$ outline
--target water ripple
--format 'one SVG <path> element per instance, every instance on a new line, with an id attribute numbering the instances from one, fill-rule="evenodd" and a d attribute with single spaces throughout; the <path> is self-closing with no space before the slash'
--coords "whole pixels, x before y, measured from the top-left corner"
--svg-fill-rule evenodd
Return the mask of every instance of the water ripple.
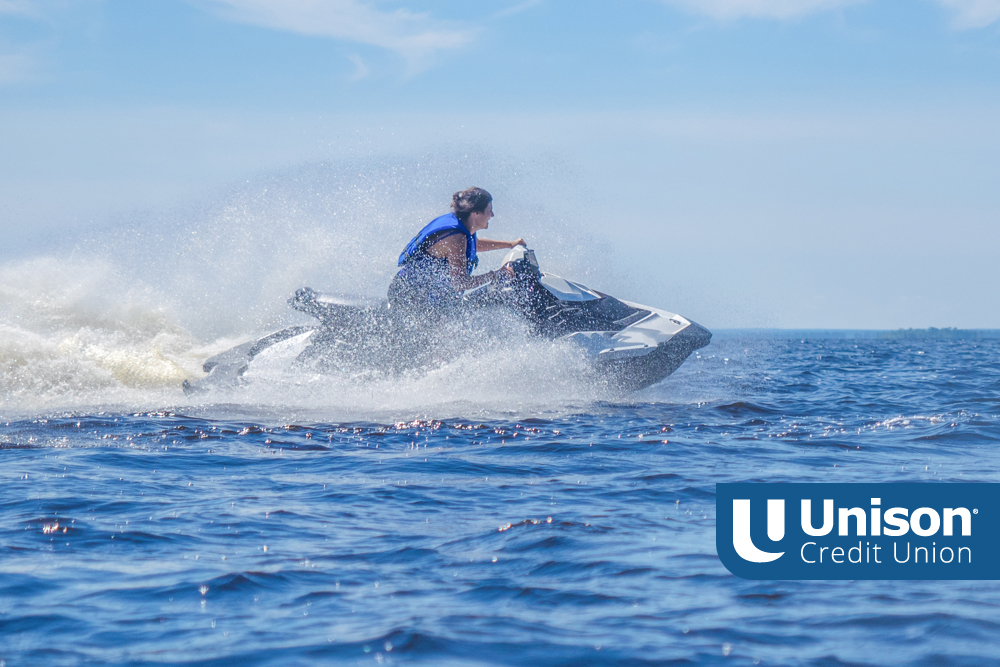
<path id="1" fill-rule="evenodd" d="M 464 665 L 666 665 L 670 664 L 909 665 L 993 663 L 1000 618 L 996 582 L 758 582 L 738 580 L 727 573 L 715 553 L 715 483 L 736 481 L 1000 481 L 1000 345 L 990 341 L 721 340 L 682 367 L 669 383 L 622 402 L 602 401 L 541 414 L 414 415 L 384 420 L 333 419 L 293 409 L 230 404 L 152 410 L 61 414 L 6 422 L 0 430 L 0 573 L 0 658 L 8 664 L 310 665 L 320 663 Z"/>

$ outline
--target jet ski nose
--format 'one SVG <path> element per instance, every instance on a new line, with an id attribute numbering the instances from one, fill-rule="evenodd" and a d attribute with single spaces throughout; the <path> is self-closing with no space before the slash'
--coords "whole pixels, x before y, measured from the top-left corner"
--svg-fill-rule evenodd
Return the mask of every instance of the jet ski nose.
<path id="1" fill-rule="evenodd" d="M 710 343 L 712 336 L 711 332 L 697 323 L 692 322 L 683 330 L 686 336 L 690 338 L 693 342 L 701 342 L 698 348 L 706 346 Z"/>

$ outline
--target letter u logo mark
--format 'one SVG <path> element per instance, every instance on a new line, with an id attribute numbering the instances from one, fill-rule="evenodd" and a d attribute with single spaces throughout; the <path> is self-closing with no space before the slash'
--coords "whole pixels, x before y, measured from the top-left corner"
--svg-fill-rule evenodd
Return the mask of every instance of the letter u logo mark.
<path id="1" fill-rule="evenodd" d="M 752 542 L 750 529 L 751 507 L 749 499 L 733 499 L 733 545 L 738 555 L 745 560 L 757 563 L 764 563 L 773 561 L 781 557 L 785 552 L 772 553 L 760 550 Z M 768 499 L 767 504 L 767 530 L 768 538 L 774 541 L 780 541 L 784 536 L 784 499 Z"/>

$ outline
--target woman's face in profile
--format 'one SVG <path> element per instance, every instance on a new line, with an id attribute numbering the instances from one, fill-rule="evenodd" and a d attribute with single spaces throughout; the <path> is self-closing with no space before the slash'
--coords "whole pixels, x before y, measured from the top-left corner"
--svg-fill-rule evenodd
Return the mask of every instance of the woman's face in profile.
<path id="1" fill-rule="evenodd" d="M 488 228 L 489 221 L 494 215 L 491 202 L 483 212 L 474 212 L 470 213 L 468 219 L 470 232 L 474 233 Z"/>

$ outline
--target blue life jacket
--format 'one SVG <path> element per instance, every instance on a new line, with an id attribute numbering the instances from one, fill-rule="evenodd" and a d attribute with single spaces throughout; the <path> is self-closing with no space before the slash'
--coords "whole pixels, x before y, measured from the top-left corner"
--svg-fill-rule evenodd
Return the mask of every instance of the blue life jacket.
<path id="1" fill-rule="evenodd" d="M 435 242 L 454 233 L 463 233 L 466 237 L 467 272 L 469 276 L 478 264 L 476 235 L 470 232 L 453 212 L 436 218 L 424 227 L 407 245 L 399 257 L 398 266 L 402 266 L 409 260 L 419 254 L 425 254 L 432 244 L 428 243 L 432 236 L 438 235 L 432 240 Z"/>

